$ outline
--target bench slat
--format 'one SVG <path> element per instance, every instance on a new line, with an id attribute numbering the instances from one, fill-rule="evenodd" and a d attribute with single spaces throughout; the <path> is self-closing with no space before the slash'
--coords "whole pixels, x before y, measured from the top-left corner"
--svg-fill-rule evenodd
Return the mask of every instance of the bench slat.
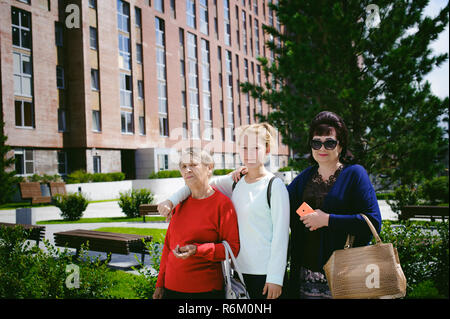
<path id="1" fill-rule="evenodd" d="M 130 234 L 125 234 L 76 229 L 70 231 L 54 233 L 55 241 L 56 246 L 67 246 L 73 248 L 79 249 L 83 243 L 89 242 L 89 250 L 122 254 L 129 254 L 129 252 L 148 253 L 148 252 L 141 240 L 151 241 L 153 237 L 149 236 Z"/>

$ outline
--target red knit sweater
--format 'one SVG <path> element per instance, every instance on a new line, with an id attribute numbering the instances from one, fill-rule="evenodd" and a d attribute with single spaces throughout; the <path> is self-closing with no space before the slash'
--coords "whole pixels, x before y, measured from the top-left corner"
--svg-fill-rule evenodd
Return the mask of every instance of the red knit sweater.
<path id="1" fill-rule="evenodd" d="M 160 269 L 156 287 L 163 287 L 175 291 L 192 293 L 223 289 L 223 278 L 220 260 L 225 260 L 225 249 L 221 242 L 226 239 L 236 257 L 239 251 L 239 236 L 236 212 L 230 199 L 215 189 L 215 193 L 206 199 L 195 199 L 190 196 L 184 201 L 175 207 L 166 236 L 160 265 Z M 198 247 L 196 254 L 184 260 L 175 257 L 172 251 L 177 245 L 181 247 L 189 244 L 194 244 Z"/>

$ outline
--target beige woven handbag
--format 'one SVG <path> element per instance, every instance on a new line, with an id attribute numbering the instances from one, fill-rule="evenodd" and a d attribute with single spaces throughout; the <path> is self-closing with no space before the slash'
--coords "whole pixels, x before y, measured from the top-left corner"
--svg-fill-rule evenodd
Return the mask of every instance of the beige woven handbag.
<path id="1" fill-rule="evenodd" d="M 343 250 L 335 250 L 323 268 L 324 269 L 333 298 L 340 299 L 391 298 L 400 298 L 406 296 L 406 278 L 401 267 L 396 248 L 390 243 L 383 243 L 369 219 L 365 215 L 361 214 L 367 223 L 373 235 L 376 240 L 376 244 L 362 247 L 351 248 L 354 236 L 348 235 L 346 244 Z"/>

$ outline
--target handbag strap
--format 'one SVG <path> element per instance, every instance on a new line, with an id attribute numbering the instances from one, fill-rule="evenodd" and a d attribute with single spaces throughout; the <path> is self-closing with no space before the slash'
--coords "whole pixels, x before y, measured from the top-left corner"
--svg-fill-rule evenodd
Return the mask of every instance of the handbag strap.
<path id="1" fill-rule="evenodd" d="M 227 241 L 222 241 L 222 242 L 225 248 L 225 260 L 227 265 L 228 263 L 228 269 L 226 270 L 227 282 L 230 283 L 230 280 L 231 266 L 229 262 L 229 257 L 230 255 L 233 265 L 233 267 L 237 274 L 242 284 L 245 286 L 245 283 L 242 275 L 239 269 L 233 252 Z"/>
<path id="2" fill-rule="evenodd" d="M 364 214 L 360 214 L 364 219 L 369 227 L 371 232 L 374 237 L 376 241 L 376 244 L 380 244 L 382 243 L 381 239 L 378 234 L 375 228 L 369 218 Z M 344 249 L 347 249 L 352 247 L 355 236 L 353 235 L 348 234 L 345 246 L 344 245 Z"/>

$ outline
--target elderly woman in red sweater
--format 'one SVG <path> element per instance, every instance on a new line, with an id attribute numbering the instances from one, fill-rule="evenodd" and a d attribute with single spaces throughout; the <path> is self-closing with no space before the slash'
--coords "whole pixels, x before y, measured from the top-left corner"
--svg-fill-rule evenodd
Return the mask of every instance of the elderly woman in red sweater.
<path id="1" fill-rule="evenodd" d="M 214 163 L 210 154 L 203 150 L 190 148 L 181 154 L 179 166 L 180 172 L 191 192 L 191 196 L 175 207 L 166 236 L 160 266 L 160 270 L 153 299 L 224 299 L 222 267 L 220 262 L 225 259 L 225 248 L 221 242 L 226 239 L 236 257 L 239 251 L 239 236 L 236 212 L 230 199 L 209 185 L 209 179 L 212 175 Z"/>

